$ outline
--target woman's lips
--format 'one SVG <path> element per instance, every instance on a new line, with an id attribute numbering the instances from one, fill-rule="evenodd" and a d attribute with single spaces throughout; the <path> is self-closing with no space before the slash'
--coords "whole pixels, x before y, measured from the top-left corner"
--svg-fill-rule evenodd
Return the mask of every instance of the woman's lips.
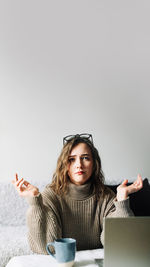
<path id="1" fill-rule="evenodd" d="M 76 174 L 81 175 L 85 172 L 82 171 L 78 171 L 80 172 L 76 172 Z"/>

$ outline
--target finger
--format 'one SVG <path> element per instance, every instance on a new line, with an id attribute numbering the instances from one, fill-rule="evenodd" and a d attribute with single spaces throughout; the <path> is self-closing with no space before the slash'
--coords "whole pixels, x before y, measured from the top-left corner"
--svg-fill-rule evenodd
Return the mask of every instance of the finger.
<path id="1" fill-rule="evenodd" d="M 135 187 L 136 186 L 142 187 L 143 186 L 143 182 L 142 178 L 140 174 L 138 174 L 138 176 L 135 182 L 134 183 Z"/>
<path id="2" fill-rule="evenodd" d="M 143 182 L 142 178 L 140 174 L 138 174 L 138 187 L 141 189 L 143 186 Z"/>
<path id="3" fill-rule="evenodd" d="M 22 178 L 23 179 L 21 183 L 20 184 L 21 186 L 25 185 L 27 187 L 29 184 L 30 186 L 30 183 Z"/>
<path id="4" fill-rule="evenodd" d="M 16 173 L 15 175 L 15 179 L 10 182 L 13 184 L 15 184 L 18 180 L 18 174 Z"/>
<path id="5" fill-rule="evenodd" d="M 20 184 L 23 180 L 23 178 L 22 178 L 16 182 L 16 186 L 19 186 Z"/>
<path id="6" fill-rule="evenodd" d="M 16 172 L 16 181 L 18 181 L 18 174 Z"/>
<path id="7" fill-rule="evenodd" d="M 126 178 L 122 183 L 122 185 L 126 185 L 128 182 L 128 180 Z"/>
<path id="8" fill-rule="evenodd" d="M 142 176 L 139 174 L 138 173 L 138 178 L 136 178 L 140 181 L 139 182 L 143 184 Z"/>
<path id="9" fill-rule="evenodd" d="M 20 191 L 24 190 L 23 189 L 23 185 L 25 185 L 26 181 L 22 180 L 22 182 L 20 182 L 19 187 Z M 24 186 L 24 188 L 25 188 L 25 187 Z"/>
<path id="10" fill-rule="evenodd" d="M 30 184 L 28 181 L 24 181 L 24 185 L 27 186 Z"/>

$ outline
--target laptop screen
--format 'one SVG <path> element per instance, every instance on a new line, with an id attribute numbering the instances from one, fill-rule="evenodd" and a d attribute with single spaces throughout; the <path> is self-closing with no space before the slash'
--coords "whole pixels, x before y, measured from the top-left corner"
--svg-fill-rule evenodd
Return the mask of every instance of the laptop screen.
<path id="1" fill-rule="evenodd" d="M 150 217 L 137 217 L 117 218 L 113 218 L 105 218 L 104 227 L 105 227 L 104 232 L 104 267 L 150 267 Z"/>

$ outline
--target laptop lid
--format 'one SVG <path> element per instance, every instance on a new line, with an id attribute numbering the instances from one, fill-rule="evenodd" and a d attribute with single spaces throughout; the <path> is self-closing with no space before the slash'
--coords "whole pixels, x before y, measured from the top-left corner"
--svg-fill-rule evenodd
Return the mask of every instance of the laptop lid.
<path id="1" fill-rule="evenodd" d="M 150 267 L 150 217 L 129 217 L 125 218 L 106 218 L 104 224 L 105 229 L 104 232 L 104 267 Z"/>

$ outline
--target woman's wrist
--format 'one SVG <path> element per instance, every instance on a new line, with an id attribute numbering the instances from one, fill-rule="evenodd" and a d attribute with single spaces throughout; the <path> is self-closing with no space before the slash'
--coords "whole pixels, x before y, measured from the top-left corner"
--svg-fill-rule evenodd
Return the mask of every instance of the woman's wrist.
<path id="1" fill-rule="evenodd" d="M 127 199 L 128 197 L 128 196 L 127 192 L 117 192 L 117 196 L 116 197 L 117 201 L 122 201 Z"/>
<path id="2" fill-rule="evenodd" d="M 34 196 L 30 196 L 26 197 L 27 202 L 31 205 L 36 205 L 37 206 L 41 205 L 42 201 L 42 197 L 40 191 L 38 194 Z"/>

